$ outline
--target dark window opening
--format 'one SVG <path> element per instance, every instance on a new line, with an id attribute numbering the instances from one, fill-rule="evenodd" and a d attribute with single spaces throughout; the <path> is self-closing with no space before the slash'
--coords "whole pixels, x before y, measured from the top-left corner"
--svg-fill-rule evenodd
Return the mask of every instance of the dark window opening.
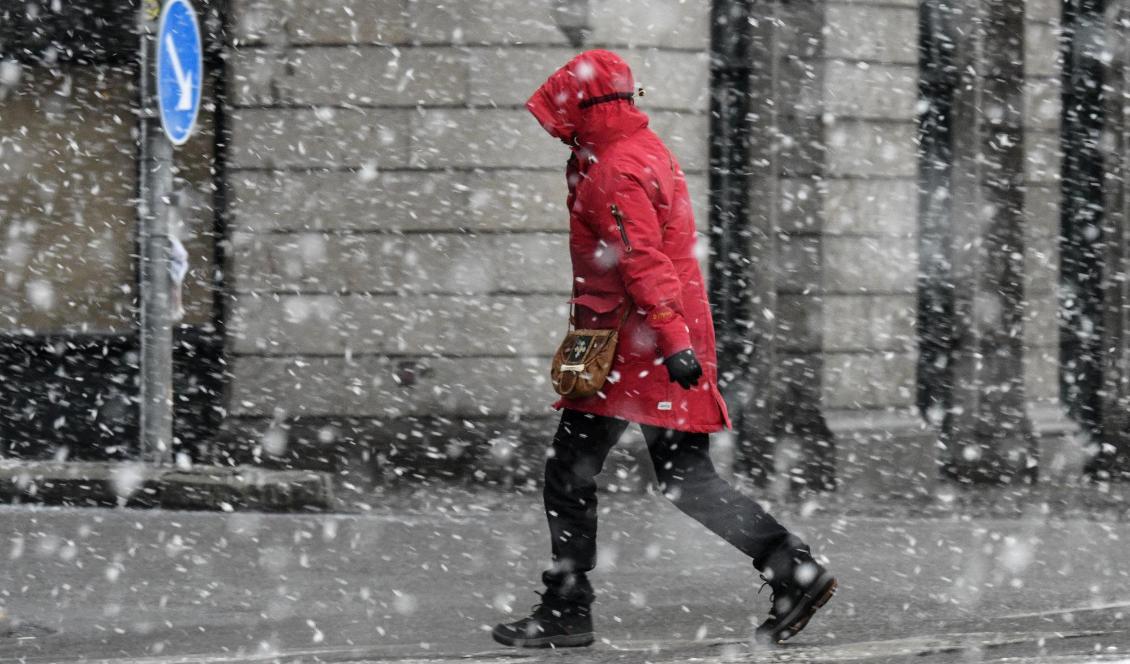
<path id="1" fill-rule="evenodd" d="M 138 0 L 24 0 L 17 2 L 8 2 L 0 11 L 0 56 L 17 59 L 28 63 L 37 62 L 48 64 L 63 63 L 129 65 L 135 61 L 138 40 L 136 28 L 137 22 Z"/>

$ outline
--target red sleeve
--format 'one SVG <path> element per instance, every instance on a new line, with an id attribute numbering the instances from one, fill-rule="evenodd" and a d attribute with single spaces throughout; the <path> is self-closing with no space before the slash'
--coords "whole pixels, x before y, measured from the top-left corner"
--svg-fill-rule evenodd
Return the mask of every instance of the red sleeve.
<path id="1" fill-rule="evenodd" d="M 618 271 L 635 306 L 645 314 L 647 323 L 657 334 L 659 348 L 664 358 L 692 347 L 689 330 L 683 317 L 681 300 L 682 284 L 670 259 L 662 250 L 662 233 L 656 211 L 643 182 L 630 173 L 618 172 L 606 184 L 603 204 L 596 206 L 595 217 L 598 234 L 608 245 L 619 249 Z"/>

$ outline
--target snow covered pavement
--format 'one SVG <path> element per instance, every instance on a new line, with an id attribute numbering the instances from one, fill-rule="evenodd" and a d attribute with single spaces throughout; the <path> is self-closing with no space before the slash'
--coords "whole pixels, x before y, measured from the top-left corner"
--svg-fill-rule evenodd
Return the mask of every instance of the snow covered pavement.
<path id="1" fill-rule="evenodd" d="M 574 662 L 925 662 L 1130 662 L 1130 524 L 1089 520 L 886 519 L 824 516 L 784 518 L 825 556 L 841 580 L 841 591 L 794 643 L 770 652 L 747 643 L 751 623 L 763 616 L 769 604 L 748 562 L 658 498 L 617 496 L 602 498 L 601 565 L 594 577 L 598 644 L 592 649 L 557 653 L 500 650 L 485 631 L 496 621 L 523 612 L 538 599 L 532 592 L 547 550 L 540 504 L 532 496 L 445 499 L 441 489 L 428 505 L 357 515 L 296 515 L 6 507 L 0 511 L 0 607 L 0 662 L 373 662 Z"/>

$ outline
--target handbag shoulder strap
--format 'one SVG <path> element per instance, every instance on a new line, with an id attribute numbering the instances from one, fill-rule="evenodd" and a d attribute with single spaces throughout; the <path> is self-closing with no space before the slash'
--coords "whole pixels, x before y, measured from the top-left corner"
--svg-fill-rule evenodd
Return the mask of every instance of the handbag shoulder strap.
<path id="1" fill-rule="evenodd" d="M 570 302 L 568 332 L 571 332 L 576 329 L 576 317 L 575 319 L 576 306 L 575 302 L 577 295 L 576 282 L 574 278 L 573 282 L 572 291 Z"/>
<path id="2" fill-rule="evenodd" d="M 628 297 L 622 306 L 623 309 L 617 329 L 619 331 L 626 323 L 631 313 L 632 307 L 632 301 L 630 297 Z"/>

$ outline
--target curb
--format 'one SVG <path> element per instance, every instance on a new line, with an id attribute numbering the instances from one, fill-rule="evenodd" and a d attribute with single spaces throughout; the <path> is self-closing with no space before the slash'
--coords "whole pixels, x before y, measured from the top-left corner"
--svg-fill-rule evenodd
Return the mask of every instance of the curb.
<path id="1" fill-rule="evenodd" d="M 109 506 L 187 510 L 319 511 L 332 509 L 333 501 L 333 482 L 329 474 L 315 471 L 279 471 L 247 466 L 226 467 L 206 466 L 187 469 L 157 466 L 134 462 L 73 462 L 0 460 L 0 500 L 11 503 L 83 506 Z"/>

